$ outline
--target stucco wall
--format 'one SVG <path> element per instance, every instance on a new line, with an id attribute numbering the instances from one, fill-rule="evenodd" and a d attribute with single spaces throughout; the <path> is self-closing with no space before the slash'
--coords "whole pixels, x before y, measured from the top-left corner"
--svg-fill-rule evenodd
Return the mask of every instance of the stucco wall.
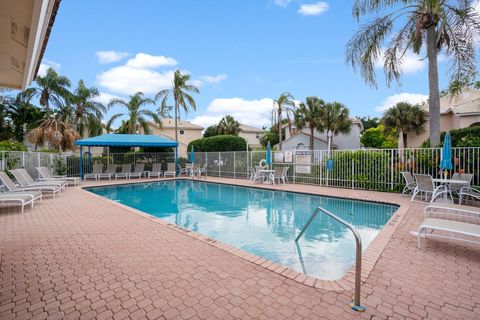
<path id="1" fill-rule="evenodd" d="M 194 140 L 202 138 L 202 130 L 186 129 L 181 129 L 180 127 L 179 131 L 182 130 L 184 131 L 184 134 L 178 134 L 178 140 L 179 144 L 178 149 L 178 153 L 180 157 L 187 157 L 188 152 L 187 149 L 189 143 Z M 150 126 L 152 134 L 163 136 L 167 137 L 173 140 L 175 139 L 175 132 L 174 128 L 169 128 L 159 129 L 156 127 Z"/>
<path id="2" fill-rule="evenodd" d="M 241 137 L 245 139 L 249 145 L 255 146 L 259 146 L 260 144 L 259 139 L 262 135 L 263 134 L 258 134 L 259 138 L 257 138 L 257 133 L 249 132 L 239 132 L 239 137 Z"/>

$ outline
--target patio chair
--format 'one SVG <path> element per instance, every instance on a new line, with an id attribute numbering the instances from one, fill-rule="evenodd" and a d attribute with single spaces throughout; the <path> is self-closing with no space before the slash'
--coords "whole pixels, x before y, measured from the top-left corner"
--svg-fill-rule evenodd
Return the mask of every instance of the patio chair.
<path id="1" fill-rule="evenodd" d="M 17 187 L 16 185 L 4 171 L 0 171 L 0 181 L 2 181 L 3 185 L 11 192 L 30 193 L 31 191 L 35 191 L 43 193 L 51 193 L 53 197 L 54 199 L 56 194 L 56 193 L 60 192 L 61 189 L 59 187 L 47 185 L 42 185 L 23 187 Z"/>
<path id="2" fill-rule="evenodd" d="M 148 178 L 155 177 L 159 178 L 163 175 L 161 169 L 161 163 L 153 163 L 152 166 L 152 170 L 148 172 Z"/>
<path id="3" fill-rule="evenodd" d="M 98 163 L 93 165 L 92 172 L 90 173 L 84 174 L 84 178 L 85 180 L 90 179 L 98 180 L 99 176 L 102 172 L 103 166 L 103 164 L 98 164 Z"/>
<path id="4" fill-rule="evenodd" d="M 289 167 L 283 167 L 283 171 L 282 175 L 283 173 L 284 184 L 287 183 L 288 183 L 288 173 Z"/>
<path id="5" fill-rule="evenodd" d="M 465 198 L 465 202 L 470 198 L 480 201 L 480 188 L 468 186 L 465 186 L 461 188 L 459 194 L 459 204 L 462 204 Z"/>
<path id="6" fill-rule="evenodd" d="M 253 181 L 253 180 L 255 176 L 255 168 L 253 166 L 249 166 L 247 170 L 247 176 L 248 180 Z"/>
<path id="7" fill-rule="evenodd" d="M 284 171 L 284 167 L 275 167 L 273 175 L 273 179 L 274 183 L 277 179 L 279 183 L 282 182 L 284 186 L 285 184 L 285 178 Z"/>
<path id="8" fill-rule="evenodd" d="M 40 177 L 41 182 L 42 181 L 59 180 L 57 179 L 68 181 L 66 182 L 75 186 L 80 184 L 81 180 L 79 177 L 68 177 L 65 175 L 53 175 L 50 169 L 46 167 L 37 167 L 35 168 L 38 172 Z"/>
<path id="9" fill-rule="evenodd" d="M 176 177 L 175 164 L 176 163 L 167 163 L 167 169 L 164 173 L 164 177 L 170 176 L 175 177 Z"/>
<path id="10" fill-rule="evenodd" d="M 58 187 L 62 191 L 64 191 L 68 183 L 64 180 L 47 181 L 35 182 L 35 181 L 25 169 L 12 169 L 14 170 L 10 170 L 10 171 L 14 176 L 17 181 L 22 187 L 37 186 L 54 186 Z"/>
<path id="11" fill-rule="evenodd" d="M 138 177 L 140 179 L 144 171 L 145 164 L 143 163 L 139 163 L 141 164 L 136 164 L 134 168 L 134 172 L 132 172 L 129 174 L 129 178 L 136 177 Z"/>
<path id="12" fill-rule="evenodd" d="M 110 180 L 115 176 L 117 169 L 118 166 L 115 164 L 107 164 L 107 167 L 105 171 L 97 174 L 97 179 L 99 180 L 103 178 L 107 178 Z"/>
<path id="13" fill-rule="evenodd" d="M 450 215 L 452 217 L 459 217 L 480 218 L 480 208 L 476 207 L 451 203 L 431 203 L 424 208 L 424 214 L 425 218 L 432 217 L 432 214 Z"/>
<path id="14" fill-rule="evenodd" d="M 262 166 L 256 166 L 254 168 L 254 172 L 252 180 L 251 178 L 251 183 L 253 183 L 257 180 L 263 181 L 264 177 L 265 176 L 258 171 L 264 169 L 264 167 Z"/>
<path id="15" fill-rule="evenodd" d="M 179 176 L 183 175 L 187 175 L 187 164 L 184 165 L 186 166 L 182 168 L 179 163 L 178 166 L 178 174 Z"/>
<path id="16" fill-rule="evenodd" d="M 469 185 L 463 184 L 458 184 L 452 183 L 449 185 L 449 189 L 451 193 L 458 197 L 459 197 L 459 193 L 462 187 L 469 187 L 473 178 L 473 174 L 469 174 L 465 173 L 462 174 L 458 173 L 454 173 L 451 178 L 453 180 L 460 180 L 467 181 Z"/>
<path id="17" fill-rule="evenodd" d="M 411 199 L 411 201 L 415 201 L 416 196 L 419 194 L 424 196 L 425 201 L 428 199 L 428 195 L 431 194 L 431 203 L 441 194 L 448 193 L 448 189 L 445 185 L 441 185 L 435 188 L 434 182 L 432 176 L 423 174 L 415 174 L 416 187 L 414 189 Z"/>
<path id="18" fill-rule="evenodd" d="M 130 174 L 132 171 L 132 164 L 130 163 L 126 164 L 123 164 L 121 170 L 121 172 L 115 174 L 115 178 L 116 180 L 119 178 L 124 178 L 129 179 Z"/>
<path id="19" fill-rule="evenodd" d="M 32 209 L 35 200 L 42 200 L 42 194 L 39 192 L 32 191 L 30 192 L 8 192 L 0 193 L 0 206 L 21 206 L 21 211 L 23 215 L 24 211 L 24 207 L 29 204 Z"/>
<path id="20" fill-rule="evenodd" d="M 480 238 L 480 225 L 476 224 L 452 220 L 441 219 L 433 218 L 426 218 L 420 225 L 417 230 L 418 249 L 421 245 L 420 239 L 429 237 L 430 238 L 443 238 L 457 240 L 472 243 L 480 244 L 480 241 L 471 240 L 469 237 Z M 457 236 L 465 236 L 468 238 L 460 238 Z"/>
<path id="21" fill-rule="evenodd" d="M 196 177 L 200 179 L 200 178 L 203 174 L 206 180 L 207 177 L 206 172 L 207 165 L 206 164 L 202 167 L 201 167 L 198 165 L 193 172 L 193 177 Z"/>
<path id="22" fill-rule="evenodd" d="M 414 178 L 411 173 L 407 171 L 405 171 L 401 172 L 405 182 L 405 187 L 403 188 L 402 195 L 406 193 L 412 193 L 416 187 L 417 185 Z"/>

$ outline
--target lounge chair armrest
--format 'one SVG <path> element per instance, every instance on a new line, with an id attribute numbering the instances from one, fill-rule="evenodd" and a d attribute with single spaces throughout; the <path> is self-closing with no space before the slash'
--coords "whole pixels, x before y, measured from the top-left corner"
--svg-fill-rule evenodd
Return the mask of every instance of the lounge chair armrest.
<path id="1" fill-rule="evenodd" d="M 54 178 L 67 178 L 67 175 L 54 175 Z"/>

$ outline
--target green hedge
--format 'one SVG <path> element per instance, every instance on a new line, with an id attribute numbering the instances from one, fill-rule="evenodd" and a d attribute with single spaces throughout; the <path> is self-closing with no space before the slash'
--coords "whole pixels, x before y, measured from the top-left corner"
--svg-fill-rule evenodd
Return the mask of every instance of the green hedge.
<path id="1" fill-rule="evenodd" d="M 454 129 L 450 131 L 451 139 L 452 143 L 452 147 L 480 147 L 480 126 L 473 126 L 475 127 L 470 127 L 459 129 Z M 430 140 L 428 139 L 422 143 L 421 147 L 428 148 L 430 145 Z M 441 147 L 443 144 L 444 137 L 446 132 L 441 132 Z"/>
<path id="2" fill-rule="evenodd" d="M 27 149 L 22 143 L 14 141 L 8 140 L 4 141 L 0 141 L 0 151 L 27 151 Z"/>
<path id="3" fill-rule="evenodd" d="M 234 151 L 245 151 L 247 147 L 246 139 L 237 136 L 229 135 L 219 135 L 216 136 L 205 138 L 195 140 L 190 142 L 188 146 L 188 151 L 190 151 L 192 146 L 196 152 L 211 152 Z"/>

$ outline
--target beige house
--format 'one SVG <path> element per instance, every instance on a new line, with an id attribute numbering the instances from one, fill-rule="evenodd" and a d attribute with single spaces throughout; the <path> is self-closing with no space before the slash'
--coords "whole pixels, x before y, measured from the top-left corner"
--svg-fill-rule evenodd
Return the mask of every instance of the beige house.
<path id="1" fill-rule="evenodd" d="M 181 157 L 187 157 L 188 153 L 187 147 L 190 142 L 194 140 L 202 138 L 202 132 L 204 128 L 202 127 L 183 120 L 178 120 L 178 155 Z M 175 122 L 173 118 L 166 118 L 162 120 L 163 124 L 163 128 L 161 128 L 153 122 L 148 122 L 148 124 L 152 134 L 163 136 L 169 138 L 173 140 L 175 139 Z"/>
<path id="2" fill-rule="evenodd" d="M 441 114 L 440 121 L 440 131 L 446 131 L 474 126 L 480 126 L 480 90 L 468 89 L 463 91 L 461 95 L 457 97 L 453 97 L 450 95 L 443 96 L 440 100 L 440 110 Z M 429 138 L 429 125 L 427 121 L 424 131 L 418 135 L 414 132 L 408 132 L 407 135 L 406 146 L 411 147 L 419 147 L 423 142 Z M 426 102 L 422 107 L 428 112 L 428 105 Z"/>
<path id="3" fill-rule="evenodd" d="M 238 136 L 244 138 L 247 142 L 248 145 L 253 148 L 260 147 L 261 147 L 260 141 L 259 141 L 261 137 L 265 134 L 265 130 L 250 126 L 242 124 L 241 124 L 239 129 L 239 133 Z"/>

